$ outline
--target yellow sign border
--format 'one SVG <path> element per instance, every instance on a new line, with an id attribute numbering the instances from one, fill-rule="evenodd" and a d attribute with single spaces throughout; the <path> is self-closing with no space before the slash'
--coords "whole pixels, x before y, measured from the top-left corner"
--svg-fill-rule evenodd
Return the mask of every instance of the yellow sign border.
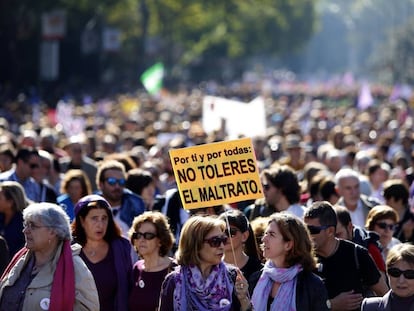
<path id="1" fill-rule="evenodd" d="M 259 171 L 251 138 L 242 138 L 242 139 L 212 143 L 177 149 L 171 149 L 169 153 L 175 177 L 183 206 L 186 209 L 192 209 L 210 207 L 264 197 L 259 175 Z"/>

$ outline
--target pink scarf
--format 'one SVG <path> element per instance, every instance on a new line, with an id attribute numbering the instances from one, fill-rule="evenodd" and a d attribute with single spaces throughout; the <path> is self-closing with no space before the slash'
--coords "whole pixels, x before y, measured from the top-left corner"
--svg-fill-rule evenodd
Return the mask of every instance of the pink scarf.
<path id="1" fill-rule="evenodd" d="M 66 240 L 63 244 L 62 251 L 57 264 L 52 283 L 50 304 L 49 311 L 73 311 L 73 307 L 75 302 L 75 277 L 73 259 L 72 253 L 70 245 L 70 241 Z"/>
<path id="2" fill-rule="evenodd" d="M 73 311 L 73 307 L 75 302 L 75 279 L 73 259 L 69 240 L 63 242 L 62 251 L 57 264 L 53 279 L 51 291 L 49 311 Z M 5 270 L 1 278 L 2 281 L 12 269 L 19 259 L 28 253 L 28 249 L 24 247 L 16 253 Z"/>
<path id="3" fill-rule="evenodd" d="M 22 257 L 29 251 L 26 247 L 24 247 L 18 251 L 13 257 L 7 266 L 2 275 L 0 279 L 0 281 L 2 281 L 4 280 L 11 270 L 19 260 Z"/>

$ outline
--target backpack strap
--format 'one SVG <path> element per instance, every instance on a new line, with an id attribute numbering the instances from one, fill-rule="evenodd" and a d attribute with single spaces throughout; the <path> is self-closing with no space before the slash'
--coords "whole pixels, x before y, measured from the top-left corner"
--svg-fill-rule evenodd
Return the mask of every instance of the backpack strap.
<path id="1" fill-rule="evenodd" d="M 358 271 L 358 273 L 360 268 L 359 261 L 357 251 L 357 244 L 354 244 L 354 258 L 356 266 L 356 267 Z"/>

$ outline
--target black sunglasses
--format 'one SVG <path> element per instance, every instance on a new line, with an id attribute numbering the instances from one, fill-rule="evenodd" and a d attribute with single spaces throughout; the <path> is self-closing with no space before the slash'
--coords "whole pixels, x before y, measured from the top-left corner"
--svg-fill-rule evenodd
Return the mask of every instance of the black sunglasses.
<path id="1" fill-rule="evenodd" d="M 229 231 L 229 229 L 226 229 L 224 232 L 227 237 L 233 237 L 238 233 L 236 232 L 240 232 L 242 231 L 237 228 L 231 227 Z"/>
<path id="2" fill-rule="evenodd" d="M 389 229 L 390 231 L 394 231 L 396 226 L 395 224 L 388 224 L 384 222 L 379 222 L 375 224 L 380 228 L 384 230 Z"/>
<path id="3" fill-rule="evenodd" d="M 321 231 L 326 229 L 332 226 L 330 225 L 316 226 L 308 225 L 307 227 L 311 235 L 315 235 L 320 233 Z"/>
<path id="4" fill-rule="evenodd" d="M 132 239 L 135 240 L 135 239 L 139 240 L 142 236 L 145 240 L 151 240 L 158 236 L 154 233 L 148 232 L 141 233 L 143 232 L 134 232 L 132 235 Z"/>
<path id="5" fill-rule="evenodd" d="M 228 237 L 226 236 L 214 236 L 214 237 L 207 239 L 204 240 L 204 242 L 207 242 L 211 247 L 218 248 L 222 243 L 225 244 L 227 243 Z"/>
<path id="6" fill-rule="evenodd" d="M 125 186 L 126 180 L 123 178 L 118 179 L 113 177 L 108 177 L 110 178 L 106 178 L 105 180 L 109 185 L 113 186 L 117 184 L 122 187 Z"/>
<path id="7" fill-rule="evenodd" d="M 397 278 L 401 276 L 401 274 L 407 279 L 414 279 L 414 270 L 401 270 L 397 268 L 389 268 L 387 271 L 387 272 L 389 276 Z"/>

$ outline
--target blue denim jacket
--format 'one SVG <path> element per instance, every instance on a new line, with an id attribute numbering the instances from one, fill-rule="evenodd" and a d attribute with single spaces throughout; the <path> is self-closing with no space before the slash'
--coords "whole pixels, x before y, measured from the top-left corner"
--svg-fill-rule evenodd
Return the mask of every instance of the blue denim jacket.
<path id="1" fill-rule="evenodd" d="M 124 222 L 130 227 L 131 227 L 134 218 L 146 211 L 144 200 L 140 196 L 134 193 L 128 189 L 124 189 L 123 192 L 121 207 L 119 211 L 120 219 Z M 97 194 L 102 195 L 102 192 L 98 192 Z"/>

